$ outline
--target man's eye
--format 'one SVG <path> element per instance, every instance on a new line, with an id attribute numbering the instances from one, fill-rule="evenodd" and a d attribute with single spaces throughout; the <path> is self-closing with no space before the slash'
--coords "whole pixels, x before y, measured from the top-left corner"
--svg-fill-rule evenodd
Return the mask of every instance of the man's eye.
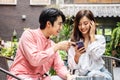
<path id="1" fill-rule="evenodd" d="M 62 23 L 58 23 L 59 26 L 60 24 L 60 26 L 64 24 Z"/>

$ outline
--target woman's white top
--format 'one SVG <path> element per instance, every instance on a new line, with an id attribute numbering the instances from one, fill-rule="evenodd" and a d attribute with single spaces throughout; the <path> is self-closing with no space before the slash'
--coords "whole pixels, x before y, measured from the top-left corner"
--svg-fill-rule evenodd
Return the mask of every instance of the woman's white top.
<path id="1" fill-rule="evenodd" d="M 85 52 L 79 57 L 79 61 L 77 65 L 75 61 L 74 62 L 75 51 L 73 46 L 72 45 L 68 51 L 68 66 L 70 70 L 74 70 L 74 69 L 78 71 L 77 74 L 78 75 L 84 75 L 89 71 L 95 70 L 99 70 L 103 67 L 104 63 L 104 61 L 102 59 L 102 55 L 104 54 L 105 50 L 105 46 L 106 44 L 105 39 L 103 35 L 95 35 L 96 40 L 93 42 L 88 44 L 88 48 L 87 46 L 86 52 Z"/>

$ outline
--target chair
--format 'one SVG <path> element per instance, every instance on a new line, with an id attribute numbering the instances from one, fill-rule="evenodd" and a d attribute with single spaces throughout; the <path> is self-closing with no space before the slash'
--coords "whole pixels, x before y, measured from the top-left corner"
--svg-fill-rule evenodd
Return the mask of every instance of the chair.
<path id="1" fill-rule="evenodd" d="M 120 59 L 116 58 L 117 57 L 107 56 L 102 56 L 102 57 L 105 62 L 105 66 L 112 75 L 112 79 L 113 78 L 112 80 L 115 80 L 114 79 L 113 66 L 113 60 L 118 61 L 120 62 Z"/>
<path id="2" fill-rule="evenodd" d="M 13 62 L 13 59 L 7 57 L 1 56 L 0 57 L 0 80 L 7 80 L 7 75 L 11 76 L 18 80 L 23 80 L 21 79 L 15 75 L 11 73 L 8 71 L 9 69 L 8 65 L 7 60 L 12 60 Z"/>

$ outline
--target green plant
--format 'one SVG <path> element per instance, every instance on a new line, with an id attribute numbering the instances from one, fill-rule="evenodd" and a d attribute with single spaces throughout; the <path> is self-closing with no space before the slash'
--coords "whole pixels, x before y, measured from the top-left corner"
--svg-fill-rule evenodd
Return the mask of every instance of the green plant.
<path id="1" fill-rule="evenodd" d="M 4 44 L 7 44 L 5 46 L 1 48 L 1 50 L 0 54 L 3 56 L 9 57 L 13 56 L 13 58 L 16 54 L 16 52 L 18 45 L 18 40 L 16 31 L 14 29 L 13 35 L 11 41 L 8 41 Z"/>
<path id="2" fill-rule="evenodd" d="M 120 21 L 119 23 L 118 21 L 117 26 L 113 31 L 111 37 L 112 41 L 111 39 L 111 45 L 112 49 L 116 49 L 116 48 L 120 42 Z"/>
<path id="3" fill-rule="evenodd" d="M 120 22 L 117 22 L 116 27 L 117 25 L 117 27 L 113 29 L 111 36 L 111 40 L 108 44 L 107 42 L 106 48 L 105 55 L 112 56 L 116 56 L 114 57 L 120 58 Z"/>
<path id="4" fill-rule="evenodd" d="M 103 55 L 112 56 L 111 51 L 110 42 L 106 44 L 106 47 L 105 54 Z"/>
<path id="5" fill-rule="evenodd" d="M 6 42 L 6 44 L 12 45 L 8 47 L 2 47 L 1 50 L 1 55 L 3 56 L 10 57 L 15 55 L 18 43 L 16 42 Z"/>
<path id="6" fill-rule="evenodd" d="M 117 23 L 116 27 L 117 26 L 113 31 L 111 37 L 110 48 L 111 46 L 111 51 L 113 51 L 112 55 L 113 53 L 113 56 L 119 57 L 117 58 L 120 58 L 120 22 L 117 22 Z"/>

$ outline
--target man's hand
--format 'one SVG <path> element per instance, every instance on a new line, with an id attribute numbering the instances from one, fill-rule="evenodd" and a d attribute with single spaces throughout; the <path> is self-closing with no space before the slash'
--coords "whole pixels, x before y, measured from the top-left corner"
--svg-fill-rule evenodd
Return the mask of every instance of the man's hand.
<path id="1" fill-rule="evenodd" d="M 68 74 L 67 76 L 67 80 L 75 80 L 76 79 L 76 75 L 72 75 Z"/>

